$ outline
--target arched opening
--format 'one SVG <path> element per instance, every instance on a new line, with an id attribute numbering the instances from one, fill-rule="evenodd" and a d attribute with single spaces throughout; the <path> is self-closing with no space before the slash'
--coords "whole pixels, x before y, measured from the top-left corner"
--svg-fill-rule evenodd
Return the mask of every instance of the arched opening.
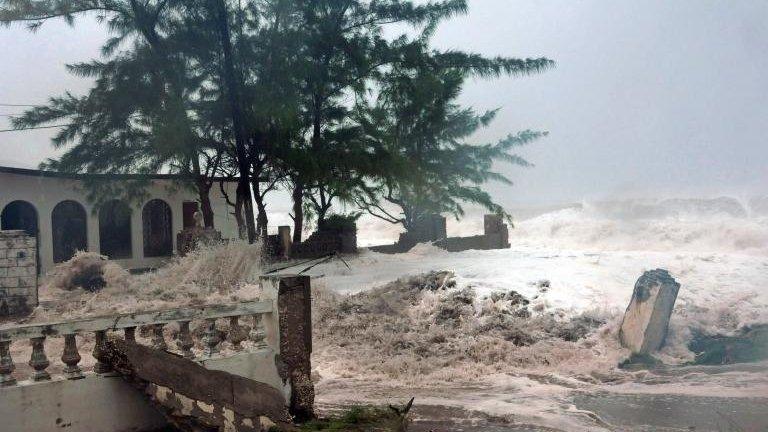
<path id="1" fill-rule="evenodd" d="M 173 246 L 172 213 L 170 206 L 164 201 L 159 199 L 153 199 L 144 206 L 142 214 L 144 252 L 144 257 L 162 257 L 171 256 L 173 252 Z"/>
<path id="2" fill-rule="evenodd" d="M 87 215 L 83 206 L 75 201 L 67 200 L 59 203 L 53 208 L 52 217 L 53 255 L 54 262 L 58 263 L 66 261 L 73 257 L 76 251 L 83 251 L 87 250 Z"/>
<path id="3" fill-rule="evenodd" d="M 0 213 L 0 229 L 5 230 L 21 230 L 25 231 L 27 235 L 34 237 L 36 240 L 36 254 L 37 272 L 41 273 L 39 243 L 39 227 L 37 209 L 30 203 L 25 201 L 17 200 L 6 205 Z"/>
<path id="4" fill-rule="evenodd" d="M 28 235 L 38 237 L 38 218 L 36 209 L 33 205 L 25 201 L 14 201 L 5 206 L 0 215 L 0 225 L 2 230 L 24 230 Z"/>
<path id="5" fill-rule="evenodd" d="M 132 256 L 131 227 L 131 210 L 129 206 L 120 200 L 112 200 L 103 204 L 99 210 L 99 233 L 100 253 L 111 259 L 118 259 L 129 258 Z"/>

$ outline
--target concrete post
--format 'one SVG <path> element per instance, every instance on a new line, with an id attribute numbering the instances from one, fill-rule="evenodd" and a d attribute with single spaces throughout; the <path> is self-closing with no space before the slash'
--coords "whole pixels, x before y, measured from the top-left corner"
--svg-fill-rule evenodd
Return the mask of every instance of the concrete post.
<path id="1" fill-rule="evenodd" d="M 279 346 L 279 370 L 284 382 L 290 383 L 291 389 L 289 412 L 299 421 L 314 418 L 314 388 L 311 377 L 312 328 L 311 309 L 311 294 L 310 277 L 302 275 L 282 275 L 280 276 L 266 276 L 261 279 L 266 296 L 275 296 L 277 318 L 265 316 L 264 324 L 268 342 L 271 347 Z"/>
<path id="2" fill-rule="evenodd" d="M 282 248 L 283 254 L 286 258 L 291 256 L 292 239 L 291 234 L 291 226 L 278 226 L 278 234 Z"/>

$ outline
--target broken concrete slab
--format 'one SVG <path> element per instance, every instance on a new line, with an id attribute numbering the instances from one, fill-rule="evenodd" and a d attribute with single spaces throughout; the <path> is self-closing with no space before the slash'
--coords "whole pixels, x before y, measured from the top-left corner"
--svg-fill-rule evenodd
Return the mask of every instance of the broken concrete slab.
<path id="1" fill-rule="evenodd" d="M 632 354 L 650 354 L 658 350 L 663 346 L 668 330 L 669 321 L 680 286 L 666 269 L 655 269 L 644 273 L 638 280 L 635 285 L 631 301 L 625 313 L 620 329 L 619 336 L 622 346 L 631 350 Z"/>

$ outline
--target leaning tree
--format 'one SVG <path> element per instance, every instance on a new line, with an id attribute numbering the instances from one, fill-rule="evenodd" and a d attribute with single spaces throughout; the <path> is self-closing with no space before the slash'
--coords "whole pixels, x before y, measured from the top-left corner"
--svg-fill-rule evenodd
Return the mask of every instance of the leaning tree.
<path id="1" fill-rule="evenodd" d="M 468 77 L 490 78 L 508 75 L 517 76 L 540 72 L 552 66 L 553 62 L 545 58 L 532 59 L 492 58 L 455 51 L 442 52 L 428 49 L 429 30 L 418 40 L 403 49 L 402 56 L 379 80 L 379 90 L 373 97 L 361 100 L 357 112 L 357 117 L 367 136 L 383 150 L 382 170 L 376 176 L 370 191 L 357 197 L 358 205 L 374 216 L 395 224 L 401 224 L 409 231 L 431 214 L 449 213 L 458 218 L 464 214 L 464 204 L 477 205 L 509 219 L 510 215 L 494 201 L 483 185 L 490 181 L 512 183 L 505 175 L 494 170 L 494 163 L 503 162 L 520 166 L 530 166 L 527 161 L 511 151 L 544 136 L 545 132 L 525 131 L 509 135 L 496 143 L 474 144 L 469 141 L 476 132 L 490 123 L 496 115 L 496 110 L 480 113 L 471 108 L 462 107 L 457 100 Z"/>

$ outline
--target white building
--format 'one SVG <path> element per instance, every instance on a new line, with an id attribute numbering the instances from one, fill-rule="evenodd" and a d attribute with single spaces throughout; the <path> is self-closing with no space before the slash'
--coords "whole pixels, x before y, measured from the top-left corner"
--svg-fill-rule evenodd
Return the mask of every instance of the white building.
<path id="1" fill-rule="evenodd" d="M 176 235 L 181 229 L 194 225 L 194 213 L 199 209 L 194 191 L 183 185 L 177 175 L 149 175 L 150 183 L 146 189 L 145 198 L 139 202 L 122 200 L 117 197 L 96 208 L 89 202 L 83 182 L 88 176 L 6 167 L 0 167 L 0 230 L 21 229 L 36 237 L 38 244 L 38 259 L 42 273 L 51 269 L 56 263 L 66 261 L 78 250 L 98 252 L 131 269 L 156 267 L 176 252 Z M 210 195 L 215 227 L 226 238 L 233 238 L 237 232 L 236 223 L 217 184 L 213 186 Z M 135 176 L 112 176 L 114 181 L 133 180 Z M 225 184 L 225 190 L 234 190 L 234 184 Z"/>

